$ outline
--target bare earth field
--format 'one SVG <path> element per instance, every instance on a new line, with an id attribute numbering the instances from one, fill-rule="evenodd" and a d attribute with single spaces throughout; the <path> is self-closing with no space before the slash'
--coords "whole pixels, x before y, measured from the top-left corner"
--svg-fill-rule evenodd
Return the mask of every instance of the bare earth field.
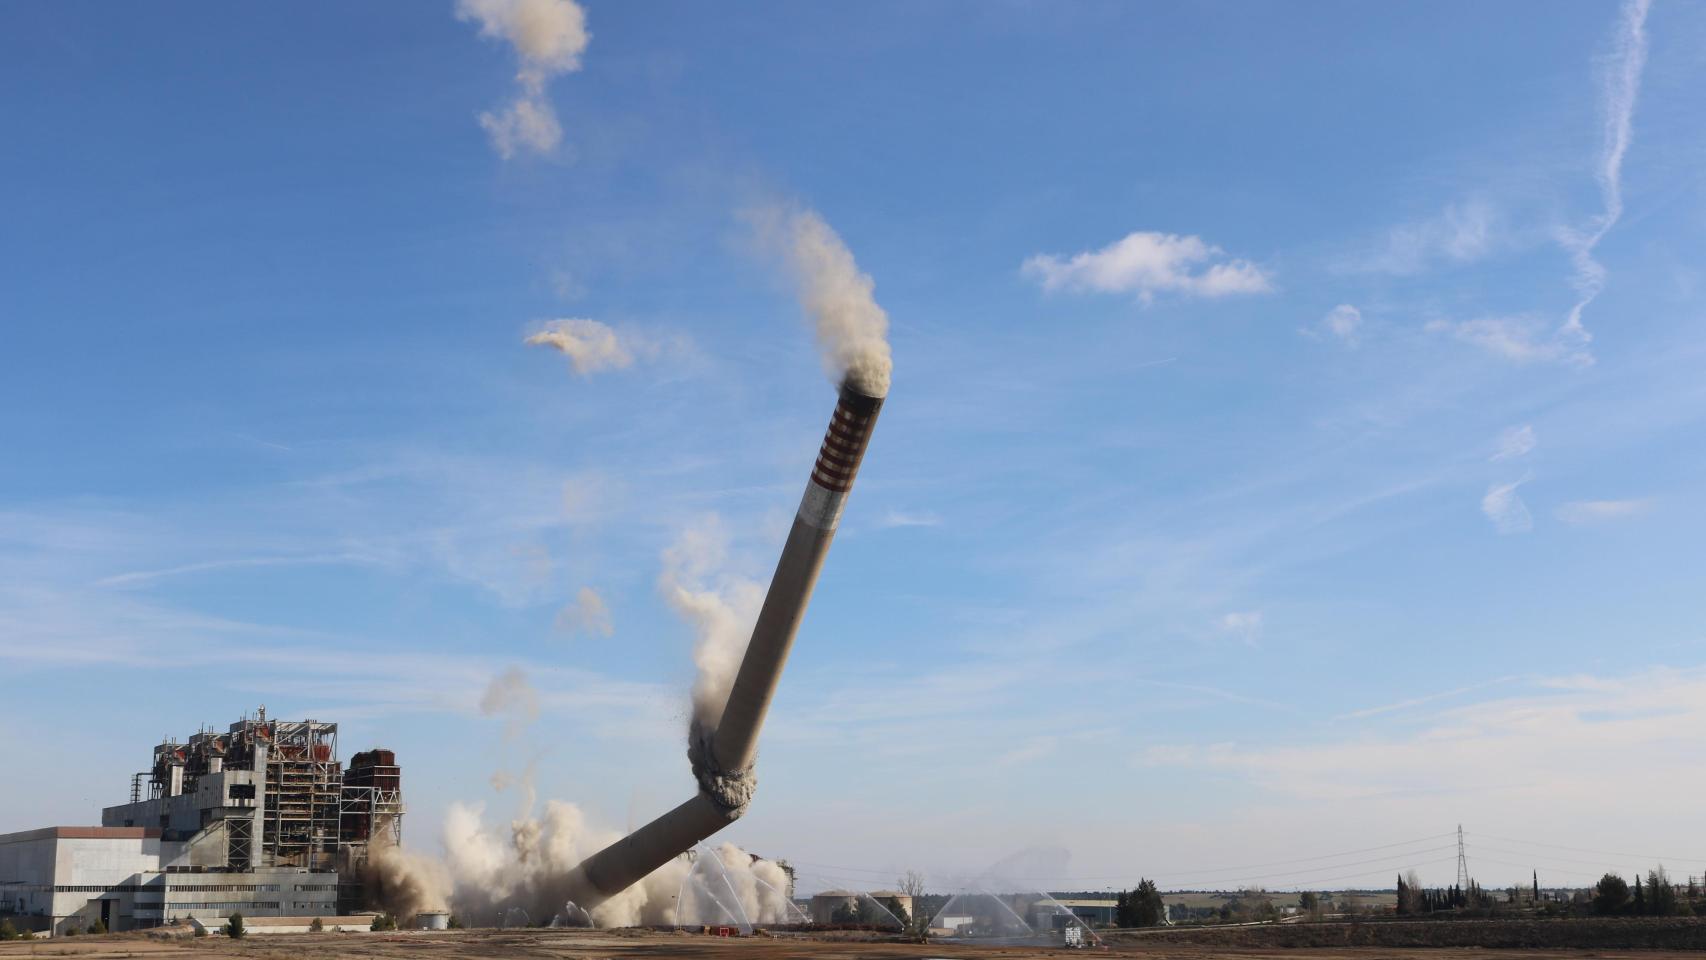
<path id="1" fill-rule="evenodd" d="M 722 939 L 694 934 L 644 931 L 537 930 L 522 931 L 477 930 L 442 933 L 273 935 L 231 942 L 221 938 L 155 940 L 139 933 L 0 944 L 0 960 L 27 957 L 67 957 L 82 960 L 309 960 L 363 960 L 533 958 L 540 960 L 613 960 L 620 958 L 683 958 L 687 960 L 857 960 L 889 958 L 988 958 L 992 960 L 1088 956 L 1141 957 L 1153 960 L 1207 960 L 1225 957 L 1240 960 L 1371 960 L 1396 956 L 1408 960 L 1488 960 L 1488 949 L 1474 946 L 1436 947 L 1403 945 L 1313 946 L 1287 940 L 1264 943 L 1260 935 L 1193 937 L 1178 931 L 1114 936 L 1105 946 L 1084 951 L 1032 946 L 976 946 L 940 943 L 926 945 L 787 936 Z M 1587 958 L 1635 957 L 1644 960 L 1700 960 L 1701 953 L 1685 949 L 1509 947 L 1497 950 L 1501 960 L 1583 960 Z"/>

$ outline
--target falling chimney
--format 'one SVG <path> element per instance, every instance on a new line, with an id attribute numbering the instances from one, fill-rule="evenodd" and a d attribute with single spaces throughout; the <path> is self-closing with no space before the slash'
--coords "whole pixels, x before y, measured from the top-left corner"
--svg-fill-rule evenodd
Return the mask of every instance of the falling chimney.
<path id="1" fill-rule="evenodd" d="M 721 717 L 714 731 L 695 728 L 690 735 L 689 753 L 700 788 L 694 797 L 584 861 L 570 879 L 566 898 L 589 911 L 743 815 L 756 785 L 753 769 L 760 731 L 884 400 L 844 381 L 834 414 Z"/>

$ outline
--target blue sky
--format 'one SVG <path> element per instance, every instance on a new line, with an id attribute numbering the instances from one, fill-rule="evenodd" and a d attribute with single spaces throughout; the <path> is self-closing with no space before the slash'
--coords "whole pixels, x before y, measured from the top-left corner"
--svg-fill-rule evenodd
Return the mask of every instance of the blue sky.
<path id="1" fill-rule="evenodd" d="M 670 576 L 733 604 L 767 578 L 834 398 L 788 278 L 752 235 L 750 211 L 782 203 L 818 210 L 859 259 L 891 321 L 896 384 L 767 728 L 757 803 L 730 838 L 809 865 L 807 884 L 885 882 L 906 866 L 951 878 L 1031 847 L 1059 851 L 1048 884 L 1305 885 L 1416 866 L 1429 883 L 1452 878 L 1430 838 L 1464 824 L 1485 881 L 1586 882 L 1607 867 L 1706 872 L 1706 848 L 1672 829 L 1706 786 L 1706 581 L 1700 560 L 1706 456 L 1706 169 L 1698 93 L 1706 76 L 1706 9 L 1690 4 L 1083 4 L 643 5 L 585 2 L 586 43 L 534 55 L 454 3 L 257 8 L 12 4 L 0 16 L 0 98 L 7 127 L 0 265 L 0 759 L 33 785 L 0 789 L 0 831 L 94 819 L 161 738 L 253 710 L 341 721 L 346 754 L 374 743 L 396 748 L 407 771 L 410 843 L 430 850 L 453 801 L 508 818 L 518 799 L 489 780 L 532 768 L 540 795 L 572 800 L 614 829 L 643 822 L 691 789 L 680 743 L 695 633 L 667 602 Z M 556 319 L 595 320 L 619 345 L 581 369 L 522 340 Z M 489 683 L 519 668 L 537 711 L 482 712 Z M 1413 840 L 1388 859 L 1312 857 Z"/>

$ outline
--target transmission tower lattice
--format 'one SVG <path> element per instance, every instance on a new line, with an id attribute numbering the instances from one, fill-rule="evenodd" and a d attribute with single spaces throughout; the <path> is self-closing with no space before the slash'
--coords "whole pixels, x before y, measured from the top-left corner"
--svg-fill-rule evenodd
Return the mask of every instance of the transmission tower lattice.
<path id="1" fill-rule="evenodd" d="M 1470 885 L 1470 881 L 1465 852 L 1465 847 L 1462 827 L 1460 823 L 1457 828 L 1457 887 L 1466 894 Z"/>

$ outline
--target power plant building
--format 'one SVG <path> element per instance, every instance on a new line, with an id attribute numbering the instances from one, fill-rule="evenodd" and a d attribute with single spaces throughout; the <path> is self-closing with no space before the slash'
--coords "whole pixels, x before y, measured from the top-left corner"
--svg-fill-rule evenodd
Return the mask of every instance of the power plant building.
<path id="1" fill-rule="evenodd" d="M 217 920 L 239 911 L 247 917 L 296 917 L 345 914 L 364 905 L 360 879 L 370 843 L 400 841 L 402 806 L 399 769 L 390 750 L 357 753 L 347 774 L 338 759 L 336 723 L 268 720 L 263 709 L 256 718 L 243 718 L 222 734 L 203 729 L 183 744 L 169 739 L 154 748 L 152 767 L 132 778 L 130 802 L 104 809 L 101 827 L 55 827 L 0 836 L 0 915 L 18 927 L 57 934 L 101 923 L 111 931 L 153 926 L 175 919 Z"/>

